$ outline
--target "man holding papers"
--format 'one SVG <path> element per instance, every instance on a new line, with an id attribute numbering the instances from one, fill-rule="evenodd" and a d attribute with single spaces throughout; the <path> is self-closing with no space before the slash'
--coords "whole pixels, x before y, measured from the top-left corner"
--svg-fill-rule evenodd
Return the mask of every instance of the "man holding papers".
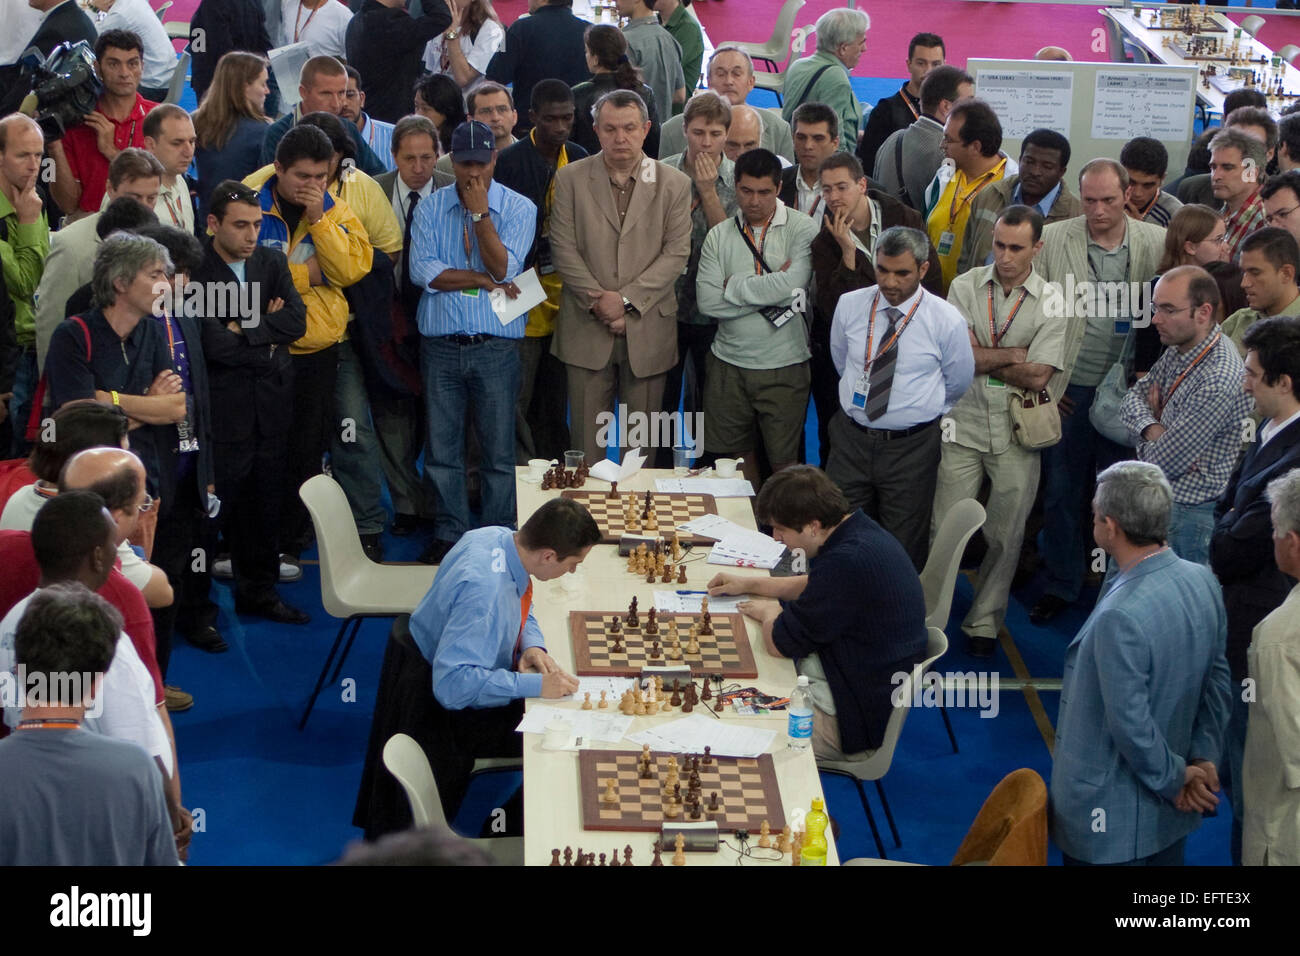
<path id="1" fill-rule="evenodd" d="M 835 760 L 861 757 L 880 747 L 892 707 L 891 694 L 897 673 L 906 673 L 923 658 L 927 640 L 924 599 L 918 575 L 898 541 L 859 509 L 851 509 L 845 496 L 821 470 L 809 465 L 795 465 L 774 474 L 762 487 L 755 508 L 759 521 L 771 525 L 774 538 L 808 561 L 808 574 L 777 579 L 720 573 L 709 583 L 709 595 L 751 594 L 763 599 L 741 602 L 740 611 L 762 625 L 765 648 L 774 656 L 794 658 L 800 674 L 808 676 L 814 705 L 813 750 L 818 759 Z"/>
<path id="2" fill-rule="evenodd" d="M 455 128 L 450 148 L 456 180 L 454 187 L 438 190 L 417 206 L 412 225 L 409 269 L 412 282 L 423 290 L 417 314 L 421 341 L 421 367 L 428 426 L 426 469 L 436 492 L 435 540 L 420 560 L 437 565 L 471 524 L 464 460 L 466 405 L 473 406 L 475 431 L 481 444 L 482 520 L 485 525 L 514 527 L 516 510 L 514 464 L 515 409 L 520 382 L 519 340 L 527 324 L 523 314 L 504 324 L 493 307 L 493 300 L 518 298 L 520 290 L 514 283 L 535 236 L 536 206 L 528 199 L 492 180 L 496 159 L 495 137 L 486 125 L 470 120 Z"/>

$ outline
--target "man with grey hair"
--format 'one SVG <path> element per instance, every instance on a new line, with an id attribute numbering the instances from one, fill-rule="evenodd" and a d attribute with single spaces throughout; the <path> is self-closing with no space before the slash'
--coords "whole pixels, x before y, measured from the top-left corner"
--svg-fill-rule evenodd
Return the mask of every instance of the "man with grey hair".
<path id="1" fill-rule="evenodd" d="M 874 263 L 876 285 L 842 294 L 834 311 L 830 336 L 831 358 L 839 378 L 839 411 L 829 425 L 831 451 L 826 470 L 855 508 L 860 507 L 900 541 L 919 572 L 928 554 L 931 514 L 941 456 L 940 420 L 971 386 L 975 365 L 966 321 L 958 309 L 921 287 L 930 265 L 928 237 L 919 229 L 897 226 L 882 231 L 875 246 Z"/>
<path id="2" fill-rule="evenodd" d="M 1209 566 L 1209 540 L 1214 528 L 1214 511 L 1217 499 L 1226 488 L 1240 452 L 1242 425 L 1251 409 L 1251 398 L 1242 388 L 1244 369 L 1234 343 L 1218 329 L 1214 318 L 1220 296 L 1216 280 L 1199 266 L 1187 265 L 1168 270 L 1155 286 L 1153 297 L 1153 321 L 1166 350 L 1149 372 L 1129 389 L 1121 408 L 1121 420 L 1137 441 L 1137 458 L 1159 465 L 1173 487 L 1174 501 L 1168 537 L 1170 546 L 1181 558 Z"/>
<path id="3" fill-rule="evenodd" d="M 708 63 L 708 88 L 727 99 L 733 108 L 732 126 L 728 135 L 727 156 L 734 161 L 743 151 L 760 146 L 778 155 L 787 165 L 795 160 L 790 124 L 782 117 L 779 106 L 760 109 L 744 105 L 756 84 L 753 62 L 749 53 L 735 44 L 722 44 L 716 48 Z M 659 156 L 668 156 L 683 152 L 687 146 L 683 116 L 679 113 L 661 126 Z M 747 142 L 745 148 L 733 149 L 730 144 L 735 134 L 749 131 L 753 123 L 752 143 Z"/>
<path id="4" fill-rule="evenodd" d="M 1157 465 L 1125 460 L 1100 473 L 1093 505 L 1093 538 L 1115 561 L 1119 569 L 1066 652 L 1050 790 L 1050 827 L 1066 865 L 1182 865 L 1186 836 L 1200 826 L 1201 813 L 1217 806 L 1217 769 L 1230 707 L 1229 673 L 1224 654 L 1226 617 L 1219 588 L 1209 569 L 1178 558 L 1165 542 L 1174 492 Z"/>
<path id="5" fill-rule="evenodd" d="M 1122 353 L 1135 319 L 1143 316 L 1142 301 L 1132 301 L 1132 286 L 1154 278 L 1164 252 L 1165 230 L 1155 225 L 1130 219 L 1124 209 L 1128 179 L 1124 167 L 1115 160 L 1098 157 L 1085 165 L 1078 176 L 1083 215 L 1044 226 L 1043 248 L 1035 262 L 1056 302 L 1044 304 L 1066 316 L 1065 366 L 1053 376 L 1047 387 L 1061 414 L 1062 439 L 1044 452 L 1044 562 L 1047 579 L 1043 595 L 1031 610 L 1030 619 L 1035 624 L 1047 623 L 1080 597 L 1089 546 L 1083 523 L 1095 473 L 1127 455 L 1124 447 L 1102 435 L 1091 424 L 1088 414 L 1098 387 Z M 1093 292 L 1090 309 L 1064 308 L 1063 293 L 1081 287 Z"/>
<path id="6" fill-rule="evenodd" d="M 1230 259 L 1235 260 L 1246 237 L 1266 225 L 1265 212 L 1259 193 L 1266 177 L 1265 168 L 1267 161 L 1265 144 L 1239 129 L 1225 128 L 1215 135 L 1210 144 L 1210 178 L 1214 198 L 1223 203 L 1220 212 L 1226 224 L 1225 242 L 1228 246 Z"/>
<path id="7" fill-rule="evenodd" d="M 790 64 L 786 72 L 782 115 L 789 122 L 796 108 L 806 102 L 820 102 L 832 108 L 839 117 L 841 148 L 850 152 L 856 151 L 864 111 L 853 90 L 850 77 L 866 47 L 866 34 L 871 21 L 864 11 L 851 8 L 836 8 L 825 13 L 816 22 L 817 48 L 815 52 Z"/>
<path id="8" fill-rule="evenodd" d="M 1242 863 L 1246 865 L 1300 865 L 1300 726 L 1295 717 L 1300 699 L 1300 585 L 1294 586 L 1283 603 L 1255 628 L 1247 654 L 1249 674 L 1256 691 L 1250 704 L 1242 778 L 1244 806 Z M 1278 569 L 1292 580 L 1300 576 L 1300 468 L 1272 480 L 1267 487 L 1273 528 L 1273 551 Z"/>

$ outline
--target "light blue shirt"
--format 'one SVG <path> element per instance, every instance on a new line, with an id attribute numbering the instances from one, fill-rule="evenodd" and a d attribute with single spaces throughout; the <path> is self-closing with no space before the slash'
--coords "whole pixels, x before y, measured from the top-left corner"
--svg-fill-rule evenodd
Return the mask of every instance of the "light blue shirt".
<path id="1" fill-rule="evenodd" d="M 376 120 L 363 112 L 362 115 L 364 122 L 359 131 L 361 137 L 388 171 L 394 170 L 396 166 L 391 147 L 394 125 L 380 120 Z"/>
<path id="2" fill-rule="evenodd" d="M 1031 207 L 1046 219 L 1054 205 L 1063 185 L 1059 180 L 1057 185 L 1038 202 Z M 1012 204 L 1023 204 L 1021 185 L 1018 180 L 1012 194 Z"/>
<path id="3" fill-rule="evenodd" d="M 492 308 L 490 296 L 482 290 L 436 291 L 428 286 L 442 272 L 452 269 L 487 272 L 479 250 L 476 232 L 454 186 L 436 190 L 431 197 L 419 203 L 412 221 L 410 279 L 423 290 L 418 309 L 419 333 L 431 337 L 458 334 L 487 334 L 508 338 L 523 338 L 527 313 L 503 325 Z M 490 217 L 507 253 L 506 276 L 492 278 L 503 282 L 515 279 L 534 240 L 537 207 L 531 201 L 493 180 L 487 192 Z M 465 245 L 468 240 L 470 253 L 467 260 Z"/>
<path id="4" fill-rule="evenodd" d="M 228 266 L 235 275 L 240 283 L 246 282 L 246 260 L 238 260 L 233 262 L 227 263 Z"/>
<path id="5" fill-rule="evenodd" d="M 841 295 L 834 314 L 830 340 L 832 360 L 840 377 L 839 398 L 843 412 L 860 425 L 874 429 L 899 430 L 930 422 L 950 410 L 968 389 L 974 376 L 974 361 L 967 324 L 961 313 L 946 301 L 919 286 L 915 294 L 897 307 L 901 312 L 899 324 L 917 303 L 916 311 L 897 339 L 897 360 L 886 413 L 874 421 L 868 420 L 865 409 L 854 407 L 852 400 L 858 381 L 863 375 L 872 300 L 879 294 L 877 285 Z M 876 311 L 872 349 L 874 355 L 882 345 L 889 320 L 884 310 L 890 305 L 881 294 Z"/>
<path id="6" fill-rule="evenodd" d="M 448 710 L 502 706 L 518 698 L 537 697 L 542 694 L 542 674 L 515 672 L 514 651 L 520 636 L 521 600 L 530 583 L 509 528 L 487 527 L 467 532 L 443 559 L 433 585 L 410 617 L 410 633 L 432 667 L 434 697 Z M 529 647 L 545 647 L 541 631 L 531 607 L 523 629 L 520 653 Z"/>

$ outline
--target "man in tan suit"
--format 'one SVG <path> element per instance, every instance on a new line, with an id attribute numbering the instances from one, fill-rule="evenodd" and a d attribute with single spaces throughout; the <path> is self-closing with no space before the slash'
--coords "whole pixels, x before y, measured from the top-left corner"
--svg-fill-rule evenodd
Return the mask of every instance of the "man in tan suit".
<path id="1" fill-rule="evenodd" d="M 551 216 L 552 256 L 564 287 L 551 350 L 567 367 L 573 446 L 584 451 L 590 463 L 605 457 L 602 445 L 617 444 L 604 412 L 650 413 L 661 409 L 665 377 L 677 358 L 675 281 L 687 264 L 691 247 L 691 180 L 687 175 L 645 156 L 641 148 L 651 125 L 645 103 L 633 92 L 618 89 L 600 97 L 595 106 L 595 125 L 602 152 L 558 170 Z M 652 429 L 638 429 L 648 438 Z"/>

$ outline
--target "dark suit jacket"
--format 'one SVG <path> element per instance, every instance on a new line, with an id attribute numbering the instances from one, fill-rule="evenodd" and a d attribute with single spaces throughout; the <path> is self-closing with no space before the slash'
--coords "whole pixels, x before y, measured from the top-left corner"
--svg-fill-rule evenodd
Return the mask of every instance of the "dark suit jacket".
<path id="1" fill-rule="evenodd" d="M 191 19 L 191 36 L 195 30 L 202 29 L 205 41 L 203 50 L 195 50 L 191 43 L 191 85 L 197 97 L 201 100 L 212 80 L 217 62 L 226 52 L 243 51 L 264 54 L 273 46 L 260 0 L 201 0 Z"/>
<path id="2" fill-rule="evenodd" d="M 1213 195 L 1209 174 L 1200 174 L 1185 177 L 1179 182 L 1177 194 L 1177 198 L 1185 204 L 1199 203 L 1208 206 L 1213 209 L 1218 209 L 1221 204 Z"/>
<path id="3" fill-rule="evenodd" d="M 868 115 L 866 124 L 856 152 L 864 167 L 869 172 L 874 169 L 877 150 L 893 132 L 906 128 L 920 116 L 919 99 L 913 100 L 907 92 L 905 83 L 897 93 L 878 102 Z M 910 102 L 916 109 L 909 108 Z"/>
<path id="4" fill-rule="evenodd" d="M 287 345 L 306 334 L 306 307 L 294 286 L 284 254 L 260 244 L 245 264 L 245 278 L 259 293 L 260 320 L 243 328 L 241 335 L 228 330 L 226 317 L 203 316 L 201 338 L 209 367 L 211 403 L 213 441 L 234 445 L 250 457 L 255 452 L 249 438 L 284 436 L 292 421 L 292 365 Z M 205 243 L 203 265 L 190 277 L 193 282 L 237 282 L 235 274 L 213 249 L 211 239 Z M 265 310 L 273 298 L 284 299 L 284 308 L 270 314 Z"/>
<path id="5" fill-rule="evenodd" d="M 443 0 L 425 0 L 423 17 L 414 18 L 402 7 L 390 8 L 374 0 L 365 0 L 348 25 L 346 32 L 346 51 L 348 62 L 360 72 L 362 88 L 366 95 L 366 111 L 374 118 L 393 124 L 413 110 L 413 86 L 424 72 L 422 57 L 425 44 L 451 25 L 451 16 Z"/>
<path id="6" fill-rule="evenodd" d="M 873 266 L 865 253 L 858 249 L 854 270 L 844 269 L 840 247 L 823 220 L 823 227 L 814 239 L 811 248 L 814 283 L 816 291 L 811 337 L 813 341 L 829 345 L 830 328 L 836 304 L 843 293 L 876 285 Z M 919 213 L 883 192 L 869 188 L 868 195 L 880 205 L 881 231 L 894 226 L 905 226 L 925 232 L 925 224 Z M 928 270 L 922 284 L 937 296 L 942 296 L 942 275 L 937 253 L 931 243 Z"/>
<path id="7" fill-rule="evenodd" d="M 1295 582 L 1278 569 L 1274 560 L 1270 505 L 1264 494 L 1268 483 L 1300 465 L 1300 422 L 1292 422 L 1261 448 L 1257 441 L 1250 444 L 1216 507 L 1216 522 L 1210 543 L 1210 565 L 1222 585 L 1228 625 L 1227 658 L 1234 682 L 1247 675 L 1246 654 L 1254 627 L 1283 602 Z"/>
<path id="8" fill-rule="evenodd" d="M 792 209 L 796 209 L 797 191 L 795 178 L 798 174 L 799 168 L 797 163 L 783 169 L 782 174 L 781 187 L 778 195 L 782 202 Z M 884 194 L 883 186 L 867 175 L 868 189 Z M 924 225 L 920 227 L 924 232 Z"/>

